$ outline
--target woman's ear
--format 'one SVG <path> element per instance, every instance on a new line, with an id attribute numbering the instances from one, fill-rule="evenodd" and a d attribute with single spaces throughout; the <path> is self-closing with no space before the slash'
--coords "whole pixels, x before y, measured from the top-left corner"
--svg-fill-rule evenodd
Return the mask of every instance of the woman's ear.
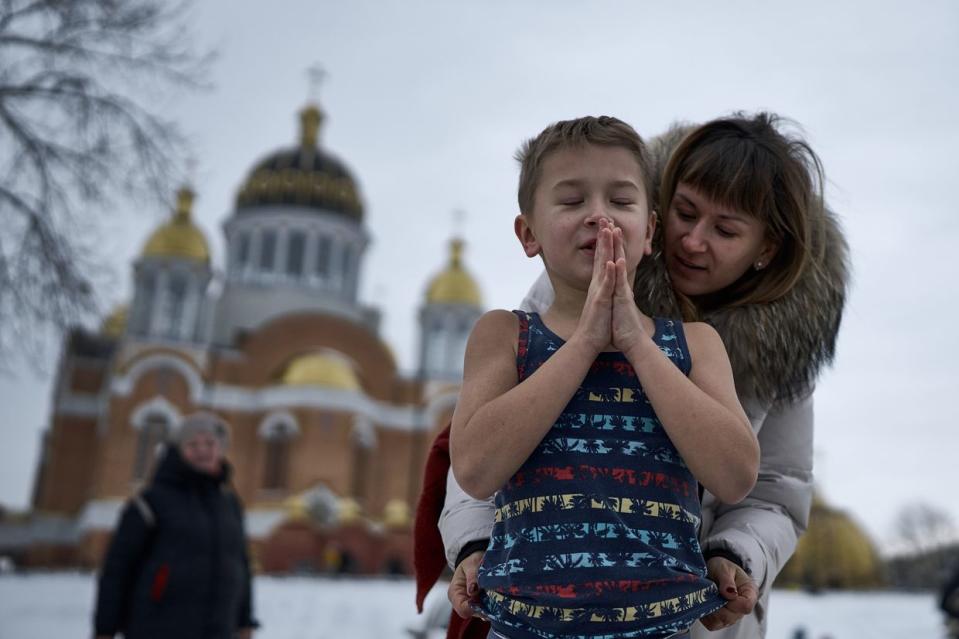
<path id="1" fill-rule="evenodd" d="M 776 240 L 766 237 L 761 246 L 760 251 L 754 263 L 754 268 L 757 270 L 761 270 L 770 264 L 777 254 L 780 247 L 780 242 Z"/>
<path id="2" fill-rule="evenodd" d="M 541 247 L 536 239 L 533 231 L 525 214 L 519 214 L 514 220 L 514 231 L 517 237 L 523 246 L 526 255 L 531 258 L 539 255 L 541 251 Z"/>

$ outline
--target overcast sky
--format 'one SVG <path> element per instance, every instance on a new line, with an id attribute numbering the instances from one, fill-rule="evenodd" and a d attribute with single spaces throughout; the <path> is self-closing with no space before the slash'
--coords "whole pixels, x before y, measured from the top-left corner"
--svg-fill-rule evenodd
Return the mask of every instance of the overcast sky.
<path id="1" fill-rule="evenodd" d="M 609 113 L 632 123 L 645 137 L 657 134 L 675 120 L 701 121 L 737 110 L 772 110 L 798 121 L 826 167 L 829 202 L 841 216 L 852 249 L 854 280 L 834 367 L 821 378 L 816 397 L 816 474 L 825 500 L 850 512 L 887 549 L 895 516 L 907 505 L 921 501 L 948 512 L 958 527 L 959 338 L 955 329 L 959 216 L 955 195 L 959 141 L 959 4 L 948 0 L 924 2 L 681 3 L 535 1 L 415 2 L 235 2 L 205 0 L 194 10 L 198 41 L 220 51 L 213 72 L 214 90 L 168 104 L 192 138 L 197 152 L 195 217 L 210 239 L 216 267 L 224 265 L 221 225 L 229 214 L 238 187 L 256 160 L 298 138 L 297 112 L 310 96 L 306 68 L 319 63 L 328 74 L 317 95 L 326 114 L 320 144 L 351 167 L 366 203 L 366 225 L 373 238 L 361 274 L 361 296 L 384 311 L 383 334 L 406 371 L 415 367 L 416 315 L 427 281 L 447 260 L 447 241 L 456 229 L 467 239 L 465 262 L 480 284 L 486 307 L 514 308 L 539 271 L 538 263 L 526 259 L 511 232 L 517 171 L 512 155 L 519 143 L 556 119 Z M 49 417 L 50 379 L 23 373 L 19 379 L 0 379 L 0 504 L 27 506 L 42 431 Z M 167 210 L 139 212 L 132 205 L 101 224 L 102 247 L 117 284 L 101 291 L 107 305 L 130 299 L 130 263 Z M 465 221 L 454 223 L 453 209 L 465 210 Z"/>

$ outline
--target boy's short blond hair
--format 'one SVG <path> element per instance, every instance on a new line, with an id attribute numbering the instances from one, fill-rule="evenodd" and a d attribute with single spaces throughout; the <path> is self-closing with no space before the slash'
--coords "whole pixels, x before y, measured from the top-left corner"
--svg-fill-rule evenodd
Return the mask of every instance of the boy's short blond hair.
<path id="1" fill-rule="evenodd" d="M 572 148 L 588 144 L 623 148 L 632 153 L 638 163 L 647 198 L 647 205 L 652 208 L 653 187 L 652 166 L 650 155 L 642 137 L 628 124 L 612 116 L 587 116 L 571 120 L 559 121 L 548 126 L 539 134 L 523 143 L 515 156 L 521 167 L 518 192 L 518 201 L 520 212 L 527 215 L 533 212 L 535 192 L 542 177 L 542 164 L 550 154 L 562 149 Z"/>

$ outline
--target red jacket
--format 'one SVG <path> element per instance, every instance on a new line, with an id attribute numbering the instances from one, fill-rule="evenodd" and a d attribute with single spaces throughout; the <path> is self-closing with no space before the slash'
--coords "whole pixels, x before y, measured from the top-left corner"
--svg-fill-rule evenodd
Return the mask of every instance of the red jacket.
<path id="1" fill-rule="evenodd" d="M 422 613 L 424 599 L 446 567 L 445 551 L 437 524 L 445 501 L 447 476 L 450 468 L 449 445 L 450 426 L 448 425 L 437 437 L 430 449 L 425 467 L 422 492 L 417 505 L 414 528 L 414 567 L 417 590 L 416 603 L 418 612 Z M 486 639 L 490 624 L 478 618 L 463 619 L 453 610 L 447 632 L 447 639 Z"/>

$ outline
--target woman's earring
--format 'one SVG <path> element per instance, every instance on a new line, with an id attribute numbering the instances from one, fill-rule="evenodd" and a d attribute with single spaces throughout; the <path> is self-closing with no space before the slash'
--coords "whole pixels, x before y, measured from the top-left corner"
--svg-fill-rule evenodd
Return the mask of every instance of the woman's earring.
<path id="1" fill-rule="evenodd" d="M 754 269 L 758 271 L 763 269 L 765 265 L 765 264 L 762 260 L 758 261 L 754 264 Z"/>

